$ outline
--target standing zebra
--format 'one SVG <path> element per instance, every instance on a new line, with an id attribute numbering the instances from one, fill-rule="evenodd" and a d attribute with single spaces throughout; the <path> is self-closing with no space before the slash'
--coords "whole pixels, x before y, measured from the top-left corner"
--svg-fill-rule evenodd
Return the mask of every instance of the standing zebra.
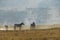
<path id="1" fill-rule="evenodd" d="M 23 23 L 19 23 L 21 24 L 14 24 L 14 30 L 16 30 L 16 27 L 19 27 L 19 30 L 21 30 L 22 25 L 26 25 Z"/>
<path id="2" fill-rule="evenodd" d="M 6 31 L 8 30 L 8 25 L 5 25 Z"/>
<path id="3" fill-rule="evenodd" d="M 35 22 L 34 22 L 30 25 L 30 29 L 35 29 Z"/>

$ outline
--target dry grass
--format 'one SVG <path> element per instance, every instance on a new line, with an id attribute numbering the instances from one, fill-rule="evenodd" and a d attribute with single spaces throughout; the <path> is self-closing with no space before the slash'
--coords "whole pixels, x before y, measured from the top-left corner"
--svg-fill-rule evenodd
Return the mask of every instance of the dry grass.
<path id="1" fill-rule="evenodd" d="M 55 28 L 53 29 L 46 29 L 34 30 L 23 30 L 17 31 L 19 30 L 14 31 L 10 30 L 9 31 L 5 31 L 1 30 L 0 33 L 0 40 L 60 40 L 60 28 Z"/>

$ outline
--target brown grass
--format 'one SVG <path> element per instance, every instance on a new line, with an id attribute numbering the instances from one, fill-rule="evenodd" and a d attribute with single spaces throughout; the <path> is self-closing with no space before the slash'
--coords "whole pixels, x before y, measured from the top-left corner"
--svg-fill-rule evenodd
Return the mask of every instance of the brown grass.
<path id="1" fill-rule="evenodd" d="M 13 31 L 12 30 L 6 31 L 2 31 L 4 30 L 0 31 L 0 40 L 60 40 L 60 28 L 55 28 L 53 29 L 46 29 L 34 30 L 25 30 L 17 31 L 19 30 Z"/>

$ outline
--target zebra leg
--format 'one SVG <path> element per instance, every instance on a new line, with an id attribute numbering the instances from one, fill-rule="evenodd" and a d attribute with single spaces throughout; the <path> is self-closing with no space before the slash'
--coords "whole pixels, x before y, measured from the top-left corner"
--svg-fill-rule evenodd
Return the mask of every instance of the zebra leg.
<path id="1" fill-rule="evenodd" d="M 19 30 L 21 30 L 21 27 L 19 27 Z"/>
<path id="2" fill-rule="evenodd" d="M 8 26 L 5 26 L 7 32 L 8 29 Z"/>
<path id="3" fill-rule="evenodd" d="M 16 30 L 16 26 L 14 26 L 14 30 Z"/>

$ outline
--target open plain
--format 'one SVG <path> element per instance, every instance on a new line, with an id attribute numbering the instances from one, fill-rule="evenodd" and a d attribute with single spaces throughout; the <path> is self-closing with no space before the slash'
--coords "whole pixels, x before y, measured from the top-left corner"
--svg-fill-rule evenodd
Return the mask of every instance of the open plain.
<path id="1" fill-rule="evenodd" d="M 54 27 L 56 28 L 44 29 L 40 29 L 28 30 L 6 30 L 8 31 L 4 30 L 0 30 L 0 40 L 60 40 L 60 28 L 58 27 Z"/>

